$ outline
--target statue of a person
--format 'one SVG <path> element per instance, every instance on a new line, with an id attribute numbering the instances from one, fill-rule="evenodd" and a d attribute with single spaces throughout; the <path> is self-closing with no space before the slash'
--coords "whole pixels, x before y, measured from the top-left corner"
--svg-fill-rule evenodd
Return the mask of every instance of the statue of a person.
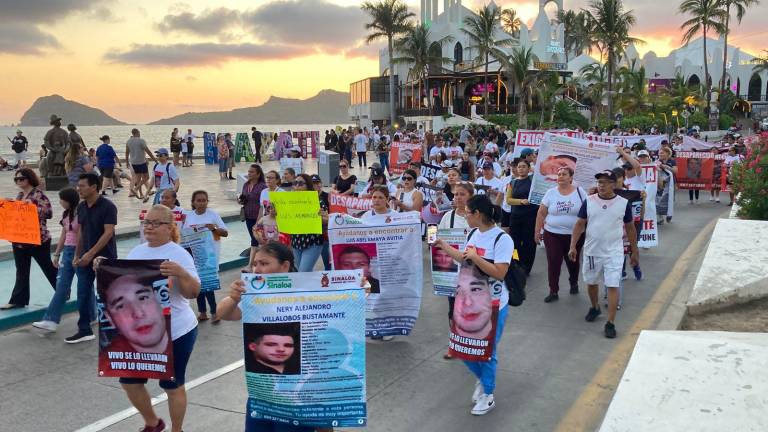
<path id="1" fill-rule="evenodd" d="M 43 146 L 49 151 L 46 157 L 45 169 L 47 176 L 66 176 L 66 171 L 64 165 L 65 154 L 71 144 L 70 136 L 66 131 L 61 128 L 61 121 L 63 120 L 56 115 L 51 115 L 50 119 L 50 123 L 53 127 L 45 134 Z"/>
<path id="2" fill-rule="evenodd" d="M 85 149 L 86 147 L 82 138 L 80 134 L 76 132 L 77 128 L 74 124 L 68 124 L 67 129 L 69 131 L 70 145 L 78 144 L 81 149 Z"/>

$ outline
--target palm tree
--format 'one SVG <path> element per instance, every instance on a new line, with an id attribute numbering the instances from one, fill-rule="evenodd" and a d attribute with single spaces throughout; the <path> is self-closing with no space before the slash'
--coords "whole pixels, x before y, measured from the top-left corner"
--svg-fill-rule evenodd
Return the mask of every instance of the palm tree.
<path id="1" fill-rule="evenodd" d="M 630 29 L 637 22 L 632 10 L 625 12 L 622 0 L 592 0 L 589 11 L 584 11 L 587 15 L 588 27 L 591 31 L 594 44 L 607 59 L 607 79 L 608 113 L 609 117 L 613 119 L 613 81 L 617 59 L 631 43 L 643 43 L 639 39 L 629 36 Z"/>
<path id="2" fill-rule="evenodd" d="M 484 63 L 484 101 L 485 115 L 488 115 L 488 65 L 491 58 L 499 62 L 503 65 L 507 58 L 506 54 L 500 48 L 511 46 L 515 41 L 509 38 L 501 39 L 496 39 L 496 31 L 500 21 L 500 9 L 492 4 L 488 4 L 478 10 L 477 15 L 470 15 L 465 17 L 463 21 L 464 26 L 460 30 L 468 37 L 470 44 L 469 49 L 477 53 L 474 63 Z"/>
<path id="3" fill-rule="evenodd" d="M 540 115 L 539 128 L 544 124 L 544 117 L 548 106 L 550 111 L 549 122 L 552 122 L 554 117 L 554 101 L 556 96 L 562 93 L 564 89 L 563 85 L 559 81 L 559 76 L 553 72 L 544 71 L 537 75 L 539 76 L 535 83 L 535 93 L 541 109 Z"/>
<path id="4" fill-rule="evenodd" d="M 683 43 L 687 45 L 700 31 L 703 36 L 702 40 L 703 44 L 704 84 L 706 92 L 707 113 L 711 100 L 711 83 L 708 66 L 707 43 L 707 32 L 711 30 L 720 34 L 724 33 L 725 12 L 720 6 L 722 0 L 683 0 L 679 7 L 679 13 L 691 15 L 691 18 L 684 22 L 681 27 L 685 31 L 682 38 Z"/>
<path id="5" fill-rule="evenodd" d="M 725 22 L 723 23 L 724 29 L 723 33 L 724 37 L 723 64 L 720 85 L 720 93 L 723 94 L 726 88 L 726 74 L 728 53 L 727 49 L 728 35 L 730 31 L 729 25 L 730 25 L 731 8 L 735 9 L 737 21 L 740 24 L 745 14 L 748 7 L 759 4 L 759 0 L 721 0 L 721 4 L 725 9 Z"/>
<path id="6" fill-rule="evenodd" d="M 591 109 L 592 107 L 593 121 L 595 124 L 599 117 L 600 112 L 602 109 L 602 102 L 605 93 L 607 81 L 607 64 L 593 63 L 584 66 L 580 71 L 581 78 L 585 83 L 589 83 L 587 89 L 586 94 L 592 102 Z"/>
<path id="7" fill-rule="evenodd" d="M 592 42 L 590 38 L 590 33 L 587 27 L 587 17 L 583 11 L 576 12 L 572 10 L 565 11 L 559 10 L 556 16 L 556 21 L 564 26 L 564 30 L 565 38 L 564 43 L 566 63 L 569 63 L 569 54 L 573 53 L 577 56 L 581 54 L 588 49 L 591 51 Z"/>
<path id="8" fill-rule="evenodd" d="M 430 49 L 433 43 L 437 43 L 441 48 L 444 43 L 453 41 L 454 37 L 448 36 L 436 41 L 432 42 L 429 28 L 424 24 L 420 24 L 410 28 L 406 34 L 401 38 L 396 40 L 394 44 L 396 53 L 400 55 L 391 61 L 395 64 L 404 63 L 412 65 L 410 71 L 408 79 L 423 81 L 427 92 L 427 102 L 430 113 L 432 108 L 429 81 L 429 68 L 432 64 L 441 66 L 452 62 L 452 59 L 441 55 L 435 55 Z"/>
<path id="9" fill-rule="evenodd" d="M 386 39 L 388 48 L 390 116 L 390 125 L 394 125 L 396 120 L 395 103 L 395 83 L 393 65 L 394 39 L 403 34 L 411 27 L 410 20 L 416 15 L 409 11 L 407 5 L 400 0 L 379 0 L 377 4 L 367 1 L 361 6 L 362 10 L 370 15 L 372 22 L 364 24 L 366 29 L 372 31 L 366 38 L 366 43 L 368 44 L 381 39 Z"/>
<path id="10" fill-rule="evenodd" d="M 502 29 L 506 32 L 511 35 L 515 38 L 519 38 L 519 34 L 522 23 L 515 10 L 510 8 L 501 11 L 500 17 Z"/>
<path id="11" fill-rule="evenodd" d="M 637 59 L 632 59 L 631 63 L 627 66 L 620 67 L 618 74 L 620 78 L 621 86 L 620 105 L 623 110 L 632 111 L 636 111 L 640 109 L 645 105 L 648 96 L 647 89 L 646 71 L 643 65 L 637 70 Z"/>
<path id="12" fill-rule="evenodd" d="M 526 106 L 530 103 L 533 93 L 536 74 L 530 72 L 536 56 L 532 53 L 532 48 L 526 48 L 520 47 L 513 50 L 505 66 L 513 82 L 518 94 L 518 128 L 527 128 Z"/>

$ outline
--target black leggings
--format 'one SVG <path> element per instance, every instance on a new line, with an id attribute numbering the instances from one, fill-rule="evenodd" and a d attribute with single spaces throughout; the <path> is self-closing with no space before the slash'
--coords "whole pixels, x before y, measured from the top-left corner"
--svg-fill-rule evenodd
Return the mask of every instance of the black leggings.
<path id="1" fill-rule="evenodd" d="M 514 242 L 514 246 L 518 252 L 521 266 L 526 273 L 530 273 L 534 263 L 536 251 L 536 244 L 534 239 L 535 223 L 536 213 L 528 217 L 517 218 L 513 216 L 510 221 L 510 234 Z"/>
<path id="2" fill-rule="evenodd" d="M 15 305 L 25 306 L 29 304 L 30 296 L 30 278 L 31 262 L 33 258 L 37 262 L 51 286 L 55 291 L 57 275 L 57 270 L 53 265 L 51 258 L 51 240 L 47 240 L 39 246 L 35 246 L 25 245 L 22 247 L 13 246 L 13 254 L 16 267 L 16 278 L 14 288 L 10 299 L 8 303 Z"/>
<path id="3" fill-rule="evenodd" d="M 698 189 L 694 190 L 695 189 L 689 189 L 688 194 L 689 192 L 689 200 L 692 201 L 694 200 L 694 196 L 697 201 L 699 198 L 699 191 Z"/>
<path id="4" fill-rule="evenodd" d="M 361 166 L 366 166 L 367 168 L 367 156 L 366 152 L 357 152 L 358 160 L 358 165 Z"/>

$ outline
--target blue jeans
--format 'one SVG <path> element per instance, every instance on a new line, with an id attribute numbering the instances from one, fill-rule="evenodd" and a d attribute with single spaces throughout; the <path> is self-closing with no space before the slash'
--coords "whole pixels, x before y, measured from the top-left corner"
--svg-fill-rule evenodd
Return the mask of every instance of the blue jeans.
<path id="1" fill-rule="evenodd" d="M 90 323 L 96 319 L 96 305 L 94 281 L 95 281 L 95 274 L 91 262 L 87 266 L 81 267 L 77 267 L 75 271 L 77 276 L 77 302 L 79 315 L 78 324 L 77 322 L 79 332 L 85 334 L 93 334 Z"/>
<path id="2" fill-rule="evenodd" d="M 322 246 L 321 257 L 323 262 L 324 270 L 329 271 L 331 270 L 330 255 L 329 246 L 329 242 L 325 241 Z"/>
<path id="3" fill-rule="evenodd" d="M 298 272 L 312 272 L 317 261 L 321 254 L 323 246 L 321 245 L 312 245 L 305 249 L 294 248 L 293 251 L 295 262 Z"/>
<path id="4" fill-rule="evenodd" d="M 72 261 L 74 257 L 75 250 L 75 246 L 65 246 L 62 250 L 61 263 L 58 269 L 55 292 L 43 317 L 43 320 L 59 323 L 60 321 L 63 308 L 70 296 L 72 282 L 75 276 L 75 269 L 72 265 Z"/>
<path id="5" fill-rule="evenodd" d="M 490 361 L 484 362 L 463 361 L 470 370 L 480 381 L 483 386 L 485 394 L 493 394 L 495 387 L 495 381 L 497 365 L 497 347 L 501 338 L 510 306 L 507 306 L 499 310 L 494 346 Z"/>
<path id="6" fill-rule="evenodd" d="M 211 290 L 211 291 L 200 292 L 196 299 L 197 303 L 198 311 L 201 313 L 207 313 L 206 306 L 206 300 L 210 308 L 211 314 L 214 315 L 216 314 L 217 306 L 215 295 L 215 291 Z"/>
<path id="7" fill-rule="evenodd" d="M 171 390 L 179 388 L 185 384 L 186 374 L 186 369 L 194 347 L 198 333 L 198 327 L 196 327 L 184 335 L 179 337 L 172 342 L 174 373 L 174 380 L 159 380 L 159 386 L 165 390 Z M 119 381 L 122 384 L 146 384 L 149 380 L 145 378 L 120 378 Z"/>
<path id="8" fill-rule="evenodd" d="M 388 173 L 389 171 L 389 159 L 388 154 L 379 154 L 379 161 L 382 168 L 383 169 Z"/>

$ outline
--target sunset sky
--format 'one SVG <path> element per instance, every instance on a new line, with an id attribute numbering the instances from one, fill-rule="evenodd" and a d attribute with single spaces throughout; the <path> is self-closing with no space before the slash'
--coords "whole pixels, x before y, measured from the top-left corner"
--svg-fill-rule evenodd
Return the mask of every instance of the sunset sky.
<path id="1" fill-rule="evenodd" d="M 101 109 L 124 122 L 141 123 L 189 111 L 208 111 L 260 105 L 271 95 L 306 99 L 325 88 L 347 91 L 349 83 L 377 73 L 377 48 L 363 46 L 365 15 L 359 10 L 360 0 L 294 0 L 286 1 L 230 0 L 223 2 L 196 0 L 0 0 L 0 61 L 4 65 L 0 74 L 0 124 L 16 123 L 37 97 L 54 93 Z M 626 7 L 634 10 L 639 22 L 633 34 L 649 42 L 637 48 L 642 54 L 651 49 L 662 56 L 679 46 L 681 15 L 676 15 L 677 1 L 653 0 L 625 0 Z M 743 49 L 758 55 L 766 45 L 762 42 L 768 34 L 760 20 L 768 11 L 768 0 L 762 5 L 752 8 L 743 22 L 734 29 L 730 39 Z M 500 1 L 496 4 L 517 9 L 524 22 L 532 23 L 538 11 L 538 1 Z M 587 6 L 587 0 L 565 1 L 565 7 L 575 9 Z M 419 0 L 408 0 L 412 10 L 418 14 Z M 465 1 L 464 5 L 475 8 L 482 1 Z"/>

